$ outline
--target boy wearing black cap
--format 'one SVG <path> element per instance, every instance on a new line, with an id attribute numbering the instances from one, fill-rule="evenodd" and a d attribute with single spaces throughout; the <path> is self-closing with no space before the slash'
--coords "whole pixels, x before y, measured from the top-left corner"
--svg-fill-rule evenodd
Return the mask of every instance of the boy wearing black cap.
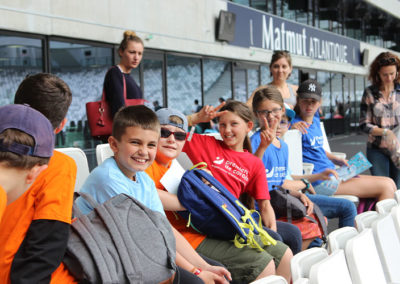
<path id="1" fill-rule="evenodd" d="M 323 149 L 323 136 L 320 125 L 320 119 L 316 114 L 321 104 L 322 90 L 319 84 L 316 80 L 310 79 L 303 82 L 299 87 L 297 93 L 297 103 L 295 107 L 296 116 L 292 122 L 294 127 L 298 129 L 302 132 L 302 139 L 303 161 L 314 164 L 313 173 L 320 173 L 327 170 L 336 176 L 335 165 L 348 165 L 346 160 L 337 157 Z M 354 195 L 361 198 L 375 198 L 379 201 L 384 199 L 393 198 L 395 192 L 397 188 L 393 180 L 386 177 L 359 175 L 358 177 L 338 182 L 337 187 L 329 186 L 325 185 L 322 180 L 314 181 L 312 185 L 317 193 L 326 195 L 341 194 L 345 194 Z M 302 124 L 303 128 L 297 127 Z"/>
<path id="2" fill-rule="evenodd" d="M 46 168 L 50 158 L 53 154 L 54 142 L 54 134 L 50 122 L 39 112 L 27 106 L 21 105 L 7 105 L 0 108 L 0 221 L 7 203 L 11 203 L 26 191 L 39 174 Z"/>

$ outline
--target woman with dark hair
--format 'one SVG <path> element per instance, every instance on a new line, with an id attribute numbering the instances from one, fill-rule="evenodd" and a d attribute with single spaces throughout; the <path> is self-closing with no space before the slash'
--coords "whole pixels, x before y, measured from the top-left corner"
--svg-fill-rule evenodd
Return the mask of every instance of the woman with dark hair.
<path id="1" fill-rule="evenodd" d="M 398 74 L 400 67 L 400 60 L 395 54 L 388 52 L 383 52 L 377 56 L 370 66 L 369 75 L 368 79 L 372 82 L 372 85 L 366 88 L 363 95 L 361 103 L 360 124 L 361 129 L 368 134 L 367 151 L 367 158 L 372 164 L 371 173 L 376 176 L 384 176 L 391 177 L 399 189 L 400 185 L 399 155 L 398 157 L 399 142 L 393 130 L 400 124 L 400 82 Z"/>
<path id="2" fill-rule="evenodd" d="M 285 103 L 289 105 L 292 109 L 296 103 L 296 92 L 299 86 L 288 84 L 287 81 L 291 74 L 293 69 L 291 56 L 288 51 L 279 50 L 275 50 L 272 56 L 270 66 L 270 74 L 272 77 L 272 81 L 267 85 L 272 85 L 276 87 L 280 92 Z M 259 88 L 257 88 L 253 93 L 247 102 L 247 106 L 251 107 L 254 94 Z"/>
<path id="3" fill-rule="evenodd" d="M 115 114 L 121 107 L 125 106 L 124 91 L 125 90 L 127 99 L 142 99 L 143 95 L 141 90 L 130 74 L 133 69 L 139 66 L 143 56 L 144 46 L 142 39 L 136 35 L 136 33 L 132 31 L 125 31 L 123 39 L 120 44 L 118 49 L 118 53 L 120 57 L 120 63 L 109 69 L 105 76 L 104 83 L 105 96 L 110 106 L 113 118 Z"/>

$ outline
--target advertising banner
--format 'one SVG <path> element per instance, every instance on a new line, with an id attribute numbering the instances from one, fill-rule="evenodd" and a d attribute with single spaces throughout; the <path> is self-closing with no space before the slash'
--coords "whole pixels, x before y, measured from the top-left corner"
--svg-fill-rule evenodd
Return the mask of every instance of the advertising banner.
<path id="1" fill-rule="evenodd" d="M 266 13 L 232 3 L 228 2 L 228 11 L 236 14 L 235 36 L 233 41 L 228 44 L 244 47 L 255 47 L 270 50 L 286 50 L 293 54 L 302 56 L 317 60 L 330 61 L 355 65 L 361 65 L 360 42 L 355 40 L 291 21 Z"/>

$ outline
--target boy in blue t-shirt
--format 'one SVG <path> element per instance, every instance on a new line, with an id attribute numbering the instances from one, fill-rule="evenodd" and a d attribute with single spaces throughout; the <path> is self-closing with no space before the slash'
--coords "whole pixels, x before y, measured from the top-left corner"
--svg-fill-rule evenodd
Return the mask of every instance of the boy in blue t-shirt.
<path id="1" fill-rule="evenodd" d="M 157 151 L 157 146 L 161 130 L 159 121 L 155 113 L 147 107 L 141 105 L 122 108 L 114 117 L 112 133 L 108 140 L 111 148 L 114 153 L 114 157 L 109 158 L 91 172 L 80 191 L 89 194 L 98 202 L 102 203 L 115 196 L 122 193 L 130 195 L 151 209 L 165 215 L 163 207 L 153 180 L 143 171 L 154 162 Z M 225 268 L 209 265 L 196 253 L 179 232 L 172 228 L 175 236 L 177 253 L 176 262 L 179 267 L 176 278 L 185 279 L 187 283 L 200 283 L 214 280 L 220 283 L 228 283 L 224 277 L 231 279 L 230 274 Z M 80 197 L 75 201 L 82 213 L 86 214 L 94 209 L 84 199 Z M 188 271 L 192 271 L 195 275 L 188 276 Z"/>
<path id="2" fill-rule="evenodd" d="M 120 111 L 114 120 L 112 136 L 109 137 L 109 145 L 114 153 L 114 157 L 109 158 L 91 172 L 80 191 L 92 195 L 97 202 L 103 203 L 114 196 L 123 193 L 128 194 L 143 203 L 146 207 L 165 215 L 162 204 L 158 196 L 154 183 L 144 171 L 154 161 L 157 150 L 157 145 L 160 133 L 160 126 L 156 115 L 149 109 L 144 107 L 132 107 L 126 108 Z M 83 214 L 88 214 L 93 208 L 82 198 L 78 198 L 76 202 Z"/>

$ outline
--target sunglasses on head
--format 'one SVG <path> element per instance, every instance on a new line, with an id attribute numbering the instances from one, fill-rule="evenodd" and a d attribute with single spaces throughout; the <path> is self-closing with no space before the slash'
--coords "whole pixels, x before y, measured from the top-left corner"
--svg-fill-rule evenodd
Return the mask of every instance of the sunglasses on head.
<path id="1" fill-rule="evenodd" d="M 186 138 L 186 133 L 182 131 L 179 131 L 173 132 L 165 128 L 161 128 L 161 137 L 163 138 L 167 138 L 171 136 L 172 133 L 177 141 L 184 141 Z"/>
<path id="2" fill-rule="evenodd" d="M 392 65 L 396 64 L 396 59 L 394 57 L 390 57 L 388 58 L 382 58 L 379 60 L 379 64 L 382 66 Z"/>
<path id="3" fill-rule="evenodd" d="M 282 54 L 289 54 L 291 53 L 287 50 L 274 50 L 273 53 L 274 55 L 279 53 Z"/>

